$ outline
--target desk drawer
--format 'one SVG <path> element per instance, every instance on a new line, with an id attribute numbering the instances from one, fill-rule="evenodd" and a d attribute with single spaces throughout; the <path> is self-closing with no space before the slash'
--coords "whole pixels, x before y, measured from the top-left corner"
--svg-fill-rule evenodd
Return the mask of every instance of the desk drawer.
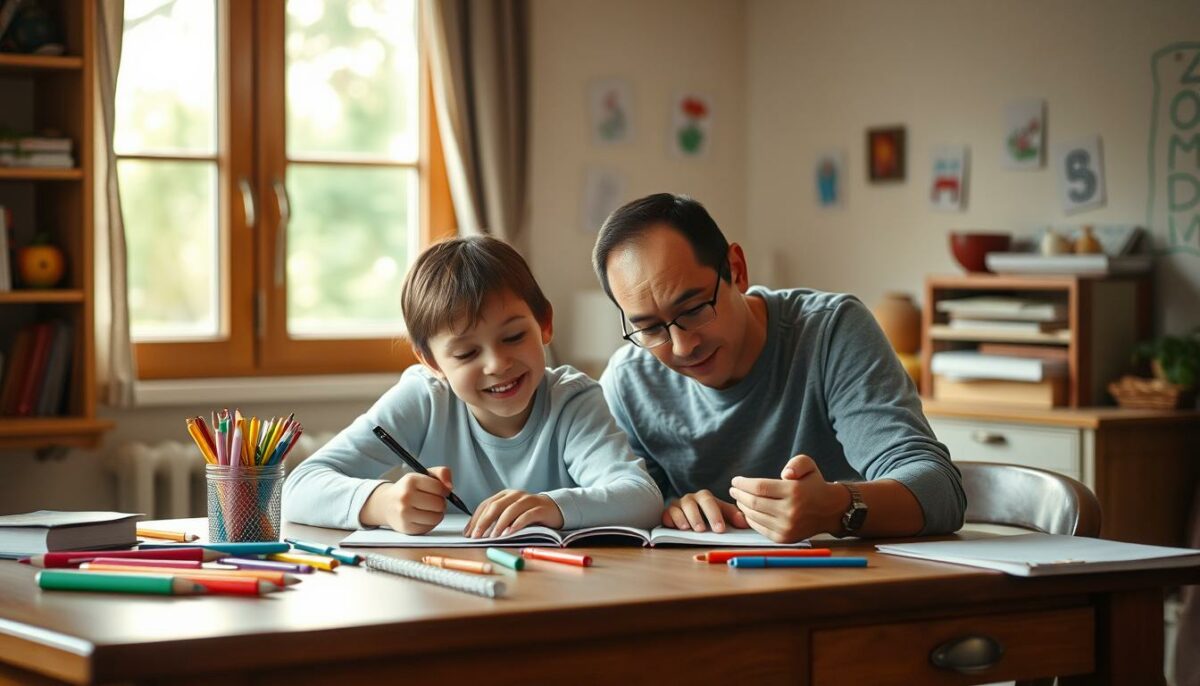
<path id="1" fill-rule="evenodd" d="M 1054 471 L 1077 479 L 1081 479 L 1081 440 L 1079 430 L 1070 428 L 1057 428 L 993 422 L 935 418 L 930 418 L 931 425 L 938 439 L 946 445 L 954 461 L 986 461 L 1022 465 Z"/>
<path id="2" fill-rule="evenodd" d="M 812 685 L 861 684 L 911 686 L 915 684 L 965 684 L 1091 673 L 1094 669 L 1094 618 L 1090 607 L 1059 610 L 987 615 L 976 617 L 841 628 L 814 631 L 812 641 Z M 932 656 L 939 648 L 964 637 L 987 637 L 997 642 L 1002 650 L 1000 656 L 990 667 L 971 673 L 962 673 L 933 665 Z"/>

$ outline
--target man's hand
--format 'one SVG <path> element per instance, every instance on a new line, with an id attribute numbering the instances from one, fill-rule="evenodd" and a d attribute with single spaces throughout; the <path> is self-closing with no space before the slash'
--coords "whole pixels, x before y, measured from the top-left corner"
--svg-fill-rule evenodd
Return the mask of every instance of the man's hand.
<path id="1" fill-rule="evenodd" d="M 702 532 L 706 530 L 706 520 L 713 531 L 719 533 L 725 531 L 727 525 L 737 528 L 749 528 L 746 518 L 738 509 L 736 505 L 719 500 L 709 490 L 702 490 L 695 493 L 687 494 L 680 498 L 669 502 L 663 513 L 662 522 L 665 527 Z"/>
<path id="2" fill-rule="evenodd" d="M 790 460 L 781 472 L 781 479 L 734 477 L 730 493 L 751 527 L 773 541 L 783 543 L 799 542 L 816 534 L 840 530 L 840 514 L 849 507 L 849 491 L 835 483 L 826 482 L 811 457 L 799 454 Z"/>
<path id="3" fill-rule="evenodd" d="M 436 527 L 443 519 L 447 503 L 446 498 L 452 487 L 452 476 L 449 467 L 434 467 L 429 469 L 430 476 L 412 472 L 405 474 L 398 482 L 380 485 L 368 498 L 360 514 L 360 521 L 365 525 L 372 526 L 384 524 L 401 533 L 412 535 L 424 534 Z"/>
<path id="4" fill-rule="evenodd" d="M 504 535 L 530 525 L 538 524 L 557 529 L 561 528 L 564 523 L 562 513 L 556 503 L 549 496 L 542 494 L 531 494 L 523 491 L 508 489 L 495 494 L 479 505 L 464 529 L 464 536 L 475 538 Z"/>

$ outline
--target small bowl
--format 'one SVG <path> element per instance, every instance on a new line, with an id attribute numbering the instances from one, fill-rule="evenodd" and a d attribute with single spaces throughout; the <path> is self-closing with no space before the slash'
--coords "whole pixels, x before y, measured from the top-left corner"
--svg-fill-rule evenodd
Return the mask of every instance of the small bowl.
<path id="1" fill-rule="evenodd" d="M 967 232 L 952 231 L 949 235 L 951 252 L 959 264 L 968 272 L 989 272 L 985 262 L 986 255 L 991 252 L 1006 252 L 1011 246 L 1011 235 L 1003 233 Z"/>

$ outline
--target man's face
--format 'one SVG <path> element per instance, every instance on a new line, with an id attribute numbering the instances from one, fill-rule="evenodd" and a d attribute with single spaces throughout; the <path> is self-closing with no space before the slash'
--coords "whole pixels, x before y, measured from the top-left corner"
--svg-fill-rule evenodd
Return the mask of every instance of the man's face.
<path id="1" fill-rule="evenodd" d="M 613 295 L 626 317 L 629 332 L 667 323 L 712 299 L 718 278 L 717 270 L 698 263 L 691 246 L 680 233 L 667 226 L 657 226 L 637 238 L 618 246 L 608 257 L 607 274 Z M 701 327 L 685 331 L 676 326 L 669 327 L 670 341 L 649 349 L 651 353 L 666 366 L 709 387 L 724 388 L 733 384 L 735 366 L 740 359 L 746 324 L 744 307 L 737 307 L 741 294 L 729 283 L 723 281 L 717 292 L 716 318 Z"/>

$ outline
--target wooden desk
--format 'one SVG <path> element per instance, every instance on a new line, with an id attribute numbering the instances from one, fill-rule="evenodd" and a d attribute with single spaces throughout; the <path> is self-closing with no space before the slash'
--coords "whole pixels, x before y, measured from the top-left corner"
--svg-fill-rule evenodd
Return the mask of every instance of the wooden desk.
<path id="1" fill-rule="evenodd" d="M 489 600 L 366 569 L 342 566 L 334 573 L 318 572 L 291 589 L 265 598 L 207 597 L 171 598 L 39 591 L 31 567 L 0 560 L 0 682 L 69 683 L 339 684 L 374 678 L 413 683 L 598 683 L 603 682 L 961 684 L 1059 674 L 1094 673 L 1083 683 L 1148 684 L 1162 682 L 1162 586 L 1200 582 L 1200 568 L 1041 579 L 1012 578 L 1001 573 L 876 554 L 870 544 L 836 541 L 837 553 L 868 555 L 870 568 L 826 570 L 740 570 L 692 562 L 693 549 L 594 548 L 595 566 L 586 570 L 538 562 L 522 573 L 509 572 L 509 597 Z M 927 658 L 936 645 L 967 634 L 988 634 L 1003 643 L 1006 652 L 995 668 L 970 676 L 936 670 Z M 286 525 L 285 534 L 334 543 L 344 532 Z M 413 559 L 428 551 L 408 550 L 389 553 Z M 482 560 L 482 549 L 454 553 Z M 193 519 L 188 530 L 202 531 L 202 524 Z"/>

